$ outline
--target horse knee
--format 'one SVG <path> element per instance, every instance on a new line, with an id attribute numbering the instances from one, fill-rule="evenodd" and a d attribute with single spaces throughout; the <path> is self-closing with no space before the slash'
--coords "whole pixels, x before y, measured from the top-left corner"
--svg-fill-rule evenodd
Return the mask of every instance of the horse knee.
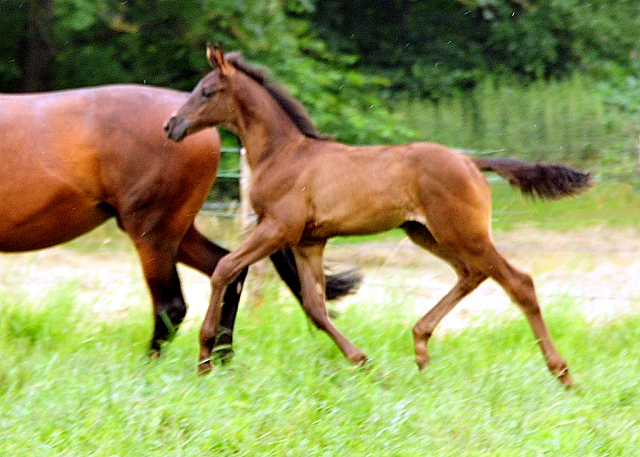
<path id="1" fill-rule="evenodd" d="M 210 278 L 211 285 L 215 288 L 215 287 L 222 288 L 226 287 L 230 284 L 242 273 L 234 274 L 231 268 L 229 268 L 228 263 L 224 260 L 227 258 L 223 258 L 218 264 Z"/>
<path id="2" fill-rule="evenodd" d="M 187 308 L 182 294 L 180 282 L 175 270 L 173 276 L 169 279 L 163 281 L 148 279 L 148 281 L 154 301 L 154 305 L 156 318 L 160 317 L 175 327 L 180 324 L 186 315 Z"/>
<path id="3" fill-rule="evenodd" d="M 155 319 L 154 332 L 151 344 L 151 350 L 155 353 L 160 351 L 162 343 L 172 339 L 183 320 L 186 315 L 187 308 L 184 301 L 181 297 L 168 303 L 164 303 L 156 306 L 155 313 Z"/>
<path id="4" fill-rule="evenodd" d="M 321 330 L 326 330 L 329 319 L 328 311 L 327 311 L 325 306 L 322 306 L 316 303 L 308 304 L 310 303 L 303 303 L 304 308 L 307 315 L 316 327 Z"/>
<path id="5" fill-rule="evenodd" d="M 164 320 L 168 320 L 171 325 L 177 327 L 183 320 L 186 315 L 187 309 L 185 301 L 180 297 L 172 300 L 168 303 L 163 304 L 156 312 L 156 316 Z"/>
<path id="6" fill-rule="evenodd" d="M 522 273 L 517 279 L 516 286 L 511 288 L 509 294 L 512 298 L 527 315 L 540 314 L 540 308 L 536 296 L 535 287 L 532 279 L 529 275 Z"/>

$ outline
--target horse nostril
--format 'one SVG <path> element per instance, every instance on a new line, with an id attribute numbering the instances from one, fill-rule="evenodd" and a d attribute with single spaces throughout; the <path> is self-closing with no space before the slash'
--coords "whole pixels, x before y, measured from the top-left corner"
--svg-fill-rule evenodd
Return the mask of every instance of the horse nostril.
<path id="1" fill-rule="evenodd" d="M 166 135 L 169 139 L 179 142 L 186 136 L 190 125 L 184 118 L 176 116 L 171 116 L 165 123 L 163 127 Z"/>

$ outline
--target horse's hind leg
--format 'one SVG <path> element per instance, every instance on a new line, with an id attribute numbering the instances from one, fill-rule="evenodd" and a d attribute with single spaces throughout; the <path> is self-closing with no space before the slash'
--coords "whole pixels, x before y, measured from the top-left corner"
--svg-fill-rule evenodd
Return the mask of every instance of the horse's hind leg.
<path id="1" fill-rule="evenodd" d="M 299 302 L 302 303 L 301 288 L 296 263 L 291 249 L 284 249 L 271 255 L 270 258 L 277 272 L 289 288 Z M 360 285 L 362 278 L 360 274 L 355 271 L 346 271 L 335 274 L 325 275 L 326 300 L 334 300 L 353 293 Z"/>
<path id="2" fill-rule="evenodd" d="M 192 224 L 180 244 L 178 252 L 178 261 L 198 270 L 210 277 L 219 261 L 225 255 L 229 253 L 229 251 L 212 242 L 198 231 Z M 227 288 L 224 297 L 220 323 L 214 345 L 214 350 L 222 362 L 228 361 L 233 354 L 232 345 L 234 325 L 239 305 L 240 296 L 246 277 L 248 269 L 244 269 Z"/>
<path id="3" fill-rule="evenodd" d="M 572 384 L 572 379 L 566 362 L 559 354 L 545 323 L 537 300 L 533 282 L 530 276 L 514 268 L 498 253 L 495 246 L 488 240 L 483 249 L 475 250 L 476 254 L 471 255 L 474 264 L 501 285 L 511 298 L 523 311 L 535 335 L 549 369 L 564 385 L 568 386 Z"/>
<path id="4" fill-rule="evenodd" d="M 420 370 L 424 369 L 430 359 L 428 352 L 428 342 L 434 330 L 444 317 L 467 295 L 474 290 L 486 279 L 487 275 L 459 256 L 451 249 L 438 244 L 426 227 L 417 223 L 406 223 L 403 228 L 412 241 L 450 264 L 458 276 L 457 282 L 451 290 L 422 318 L 413 326 L 413 333 L 416 357 L 416 362 Z"/>

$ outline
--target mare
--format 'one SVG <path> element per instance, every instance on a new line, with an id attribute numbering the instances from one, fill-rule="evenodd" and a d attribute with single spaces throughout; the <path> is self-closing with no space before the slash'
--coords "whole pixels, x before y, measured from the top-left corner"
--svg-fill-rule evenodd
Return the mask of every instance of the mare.
<path id="1" fill-rule="evenodd" d="M 220 158 L 220 139 L 216 129 L 207 129 L 179 144 L 167 140 L 162 129 L 163 121 L 188 98 L 188 93 L 139 85 L 113 85 L 38 94 L 0 95 L 0 210 L 0 252 L 16 252 L 40 249 L 59 244 L 85 233 L 113 217 L 134 243 L 153 302 L 155 325 L 151 342 L 151 355 L 158 355 L 163 342 L 171 336 L 185 315 L 186 310 L 176 266 L 177 260 L 210 276 L 218 262 L 228 251 L 209 240 L 195 228 L 194 220 L 215 180 Z M 244 270 L 226 291 L 221 336 L 217 343 L 229 355 L 233 329 L 240 292 L 246 275 Z M 277 270 L 296 296 L 300 297 L 300 286 L 292 253 L 284 251 L 271 256 Z M 327 293 L 335 298 L 351 291 L 360 278 L 347 273 L 327 277 Z"/>
<path id="2" fill-rule="evenodd" d="M 497 281 L 527 317 L 550 371 L 566 386 L 572 382 L 567 364 L 556 349 L 542 316 L 531 277 L 516 269 L 496 250 L 491 235 L 491 194 L 483 170 L 496 172 L 527 193 L 549 199 L 575 194 L 590 186 L 590 176 L 560 164 L 533 164 L 512 159 L 470 157 L 438 144 L 418 143 L 405 145 L 354 147 L 339 143 L 318 133 L 301 104 L 279 86 L 270 81 L 264 71 L 246 64 L 237 52 L 224 55 L 220 47 L 208 45 L 207 56 L 214 70 L 198 82 L 189 99 L 164 125 L 169 137 L 177 141 L 206 127 L 221 125 L 236 133 L 244 145 L 252 175 L 250 198 L 259 220 L 257 227 L 237 249 L 220 260 L 211 278 L 213 295 L 200 332 L 200 372 L 210 371 L 211 346 L 219 324 L 223 291 L 246 266 L 280 249 L 292 247 L 301 282 L 304 309 L 316 326 L 328 333 L 350 362 L 362 364 L 366 356 L 331 323 L 325 305 L 323 267 L 323 252 L 328 238 L 340 235 L 370 234 L 402 227 L 412 241 L 450 264 L 458 276 L 457 284 L 413 328 L 416 362 L 422 370 L 429 360 L 427 343 L 437 324 L 463 298 L 489 277 Z"/>

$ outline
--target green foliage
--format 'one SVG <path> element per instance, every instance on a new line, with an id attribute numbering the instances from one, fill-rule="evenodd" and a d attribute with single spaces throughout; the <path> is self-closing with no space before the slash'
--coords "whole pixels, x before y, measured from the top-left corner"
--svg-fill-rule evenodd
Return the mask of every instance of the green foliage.
<path id="1" fill-rule="evenodd" d="M 419 131 L 421 138 L 463 149 L 482 150 L 500 150 L 499 154 L 516 156 L 531 160 L 564 161 L 585 166 L 594 166 L 612 169 L 627 166 L 635 160 L 637 152 L 637 122 L 634 117 L 614 106 L 605 92 L 591 78 L 576 75 L 570 78 L 558 81 L 536 81 L 526 84 L 495 78 L 485 78 L 470 92 L 454 96 L 439 103 L 409 99 L 400 104 L 398 112 L 403 114 L 403 123 Z"/>
<path id="2" fill-rule="evenodd" d="M 637 116 L 640 111 L 640 61 L 634 61 L 630 68 L 626 68 L 619 64 L 614 62 L 608 62 L 601 66 L 599 70 L 602 76 L 598 85 L 599 89 L 605 97 L 605 100 L 610 106 L 630 115 L 636 119 L 635 126 L 636 130 L 640 131 L 640 125 L 637 120 Z"/>
<path id="3" fill-rule="evenodd" d="M 206 41 L 220 42 L 226 50 L 242 50 L 247 58 L 270 67 L 276 78 L 281 79 L 301 98 L 315 118 L 321 130 L 332 133 L 341 140 L 355 143 L 405 141 L 413 137 L 415 133 L 395 122 L 393 115 L 380 99 L 379 91 L 392 83 L 386 78 L 366 75 L 351 68 L 353 61 L 351 56 L 334 54 L 314 35 L 304 17 L 315 7 L 311 1 L 264 1 L 260 0 L 228 1 L 201 0 L 193 2 L 159 1 L 114 2 L 110 0 L 55 0 L 53 4 L 54 21 L 49 34 L 56 50 L 50 86 L 41 89 L 57 89 L 111 83 L 137 82 L 190 90 L 209 69 L 204 53 Z M 0 45 L 16 54 L 21 33 L 19 27 L 26 17 L 26 9 L 11 8 L 12 15 L 3 16 L 2 21 L 12 21 L 8 28 L 16 31 L 12 39 L 0 39 Z M 14 59 L 1 65 L 0 87 L 10 89 L 19 74 L 19 67 Z"/>
<path id="4" fill-rule="evenodd" d="M 438 100 L 449 95 L 453 89 L 467 87 L 473 84 L 478 73 L 484 71 L 482 57 L 476 44 L 486 39 L 487 31 L 473 12 L 469 15 L 469 8 L 449 0 L 413 2 L 400 0 L 391 2 L 381 0 L 344 2 L 336 0 L 319 2 L 312 19 L 318 28 L 320 36 L 329 44 L 330 48 L 357 56 L 358 68 L 386 75 L 392 80 L 394 90 L 408 91 L 414 95 Z"/>
<path id="5" fill-rule="evenodd" d="M 609 105 L 635 115 L 640 109 L 638 74 L 640 46 L 640 3 L 634 0 L 615 0 L 611 2 L 582 2 L 578 0 L 419 0 L 355 0 L 348 2 L 333 0 L 196 0 L 129 1 L 97 0 L 0 0 L 0 25 L 9 32 L 0 36 L 0 90 L 10 92 L 20 89 L 27 61 L 36 66 L 31 77 L 46 90 L 110 83 L 138 82 L 190 90 L 209 69 L 203 51 L 206 41 L 220 42 L 226 50 L 243 50 L 248 60 L 268 66 L 277 80 L 281 81 L 306 105 L 321 130 L 335 135 L 338 140 L 358 144 L 407 142 L 423 136 L 422 129 L 406 123 L 393 108 L 395 102 L 407 96 L 442 104 L 467 100 L 464 108 L 475 135 L 489 122 L 477 97 L 489 80 L 498 81 L 502 89 L 540 81 L 570 80 L 577 74 L 588 74 Z M 33 11 L 51 10 L 51 18 L 40 22 Z M 48 62 L 53 57 L 51 68 L 43 72 L 36 62 Z M 25 59 L 25 53 L 40 53 L 35 58 Z M 489 147 L 512 147 L 493 143 Z M 570 149 L 580 157 L 581 149 Z M 541 129 L 531 134 L 544 136 Z"/>
<path id="6" fill-rule="evenodd" d="M 417 133 L 402 123 L 400 118 L 392 112 L 389 104 L 379 97 L 380 90 L 392 85 L 387 78 L 366 75 L 349 68 L 348 64 L 336 56 L 324 51 L 322 61 L 302 56 L 282 61 L 273 68 L 280 81 L 285 81 L 292 94 L 306 106 L 321 131 L 334 135 L 337 140 L 352 144 L 393 143 L 406 142 L 417 138 Z"/>
<path id="7" fill-rule="evenodd" d="M 7 31 L 11 30 L 15 33 L 3 33 L 0 39 L 0 56 L 4 56 L 0 60 L 0 88 L 11 87 L 15 86 L 21 75 L 20 65 L 19 67 L 17 48 L 18 49 L 21 37 L 25 34 L 26 20 L 26 14 L 24 10 L 15 7 L 15 0 L 0 0 L 0 30 Z"/>
<path id="8" fill-rule="evenodd" d="M 639 59 L 640 41 L 637 32 L 640 22 L 640 4 L 632 0 L 616 0 L 609 2 L 582 2 L 578 0 L 539 0 L 534 2 L 515 0 L 466 0 L 408 1 L 356 0 L 349 2 L 331 0 L 318 3 L 312 19 L 331 48 L 356 55 L 359 59 L 359 68 L 387 74 L 393 78 L 395 88 L 436 101 L 472 87 L 488 73 L 517 75 L 524 80 L 566 76 L 576 71 L 596 72 L 599 67 L 612 60 L 627 68 Z"/>

